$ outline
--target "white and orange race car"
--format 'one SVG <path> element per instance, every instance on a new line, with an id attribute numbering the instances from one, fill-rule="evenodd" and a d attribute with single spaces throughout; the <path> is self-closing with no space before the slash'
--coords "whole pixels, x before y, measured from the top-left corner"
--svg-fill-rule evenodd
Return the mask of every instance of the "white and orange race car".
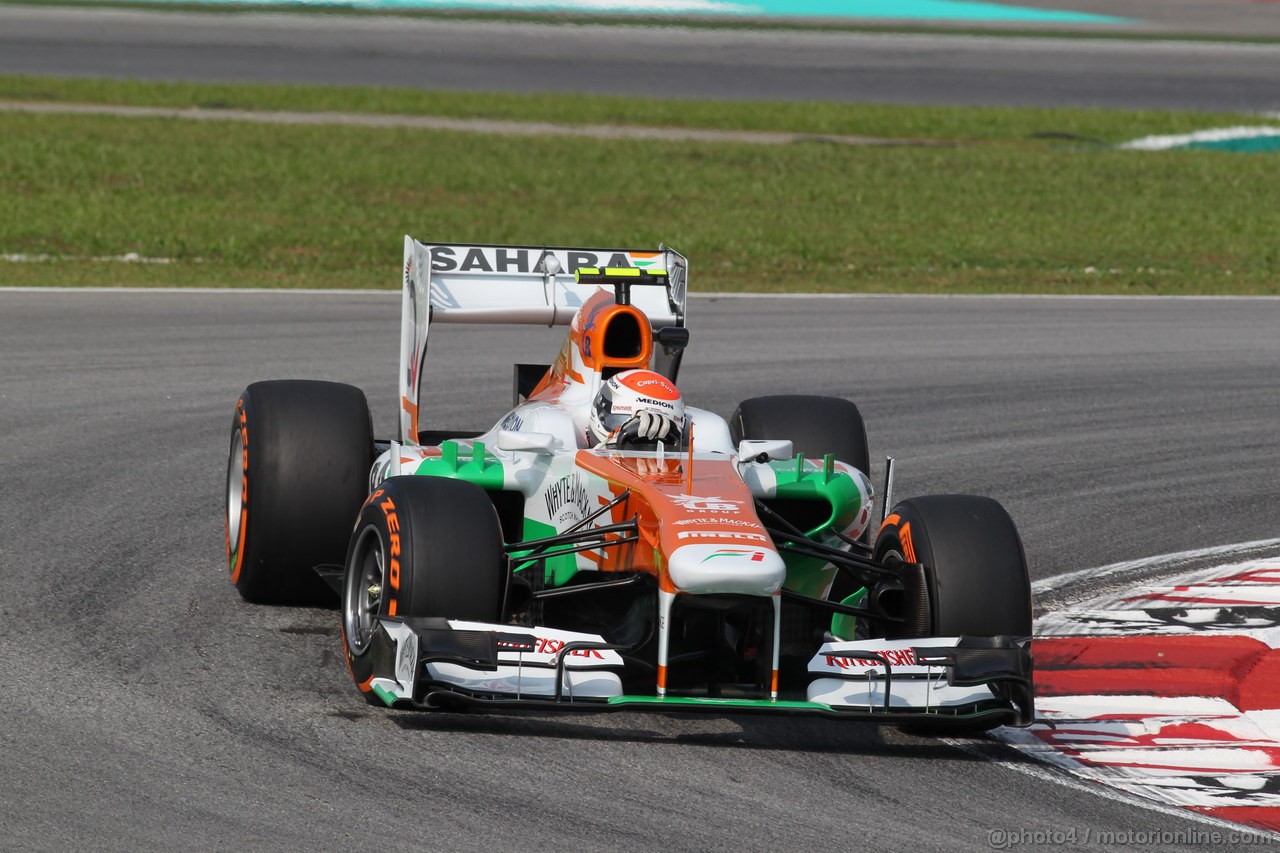
<path id="1" fill-rule="evenodd" d="M 399 436 L 375 441 L 365 395 L 349 385 L 299 380 L 257 382 L 243 391 L 232 424 L 227 489 L 227 548 L 231 579 L 247 601 L 302 604 L 340 597 L 342 648 L 357 688 L 372 702 L 421 709 L 475 706 L 578 710 L 654 709 L 807 713 L 961 731 L 1032 722 L 1030 589 L 1021 540 L 1008 514 L 994 500 L 962 494 L 906 499 L 875 520 L 866 437 L 857 405 L 844 399 L 791 395 L 748 398 L 727 418 L 682 402 L 674 385 L 689 336 L 686 325 L 687 260 L 676 251 L 428 244 L 406 237 L 403 276 Z M 489 429 L 444 434 L 420 429 L 420 379 L 433 323 L 521 323 L 569 326 L 553 363 L 515 365 L 513 409 Z M 591 429 L 603 386 L 626 377 L 661 408 L 679 399 L 678 428 L 645 442 L 623 427 L 601 442 Z"/>

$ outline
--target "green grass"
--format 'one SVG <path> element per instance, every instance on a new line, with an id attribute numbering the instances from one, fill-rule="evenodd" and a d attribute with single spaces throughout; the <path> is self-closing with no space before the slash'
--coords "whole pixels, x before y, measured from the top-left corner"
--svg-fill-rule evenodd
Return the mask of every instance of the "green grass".
<path id="1" fill-rule="evenodd" d="M 423 131 L 0 113 L 0 254 L 55 255 L 56 262 L 0 264 L 0 284 L 200 285 L 393 288 L 398 285 L 402 234 L 445 241 L 652 246 L 663 240 L 691 257 L 694 290 L 1107 293 L 1280 293 L 1280 181 L 1273 157 L 1204 152 L 1140 153 L 1025 139 L 1027 132 L 1050 129 L 1110 139 L 1240 121 L 1240 117 L 1057 111 L 982 110 L 980 121 L 964 111 L 825 105 L 807 117 L 839 132 L 975 140 L 979 143 L 945 148 L 855 148 L 814 142 L 782 146 L 511 138 Z M 0 79 L 0 96 L 171 104 L 223 101 L 241 106 L 441 112 L 438 103 L 520 117 L 531 107 L 599 122 L 609 110 L 626 110 L 643 123 L 693 116 L 720 128 L 749 115 L 755 127 L 812 130 L 794 105 L 723 105 L 705 112 L 685 104 L 585 98 L 479 99 L 409 92 L 37 82 Z M 180 261 L 156 266 L 76 260 L 128 252 Z"/>
<path id="2" fill-rule="evenodd" d="M 0 100 L 261 110 L 324 111 L 537 121 L 577 124 L 605 124 L 730 129 L 974 141 L 1026 141 L 1036 134 L 1065 134 L 1114 142 L 1143 135 L 1185 132 L 1206 127 L 1258 122 L 1257 117 L 1185 111 L 892 106 L 819 102 L 769 102 L 694 100 L 588 95 L 490 94 L 389 88 L 253 84 L 202 84 L 63 79 L 0 75 Z"/>

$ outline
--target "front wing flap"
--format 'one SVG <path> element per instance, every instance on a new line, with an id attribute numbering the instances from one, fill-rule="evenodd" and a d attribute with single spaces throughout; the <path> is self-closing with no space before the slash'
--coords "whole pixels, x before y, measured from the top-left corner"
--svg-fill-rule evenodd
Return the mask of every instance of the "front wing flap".
<path id="1" fill-rule="evenodd" d="M 402 704 L 433 708 L 447 694 L 479 700 L 548 701 L 570 705 L 604 701 L 622 694 L 620 677 L 625 664 L 615 649 L 600 636 L 545 627 L 530 628 L 434 618 L 408 618 L 380 617 L 370 653 L 375 670 L 370 689 L 389 705 Z"/>
<path id="2" fill-rule="evenodd" d="M 375 670 L 370 689 L 387 704 L 429 709 L 454 705 L 567 710 L 651 710 L 814 714 L 882 722 L 969 722 L 978 719 L 1024 727 L 1033 721 L 1031 658 L 1025 639 L 958 637 L 824 643 L 808 665 L 809 683 L 804 701 L 683 696 L 628 695 L 623 690 L 624 651 L 597 635 L 545 627 L 525 627 L 429 618 L 380 617 L 371 652 Z"/>
<path id="3" fill-rule="evenodd" d="M 961 637 L 900 640 L 870 640 L 825 643 L 809 664 L 808 699 L 838 709 L 860 710 L 892 716 L 901 712 L 947 718 L 1002 710 L 1012 715 L 1009 724 L 1023 726 L 1033 723 L 1032 662 L 1027 640 L 1004 637 Z"/>

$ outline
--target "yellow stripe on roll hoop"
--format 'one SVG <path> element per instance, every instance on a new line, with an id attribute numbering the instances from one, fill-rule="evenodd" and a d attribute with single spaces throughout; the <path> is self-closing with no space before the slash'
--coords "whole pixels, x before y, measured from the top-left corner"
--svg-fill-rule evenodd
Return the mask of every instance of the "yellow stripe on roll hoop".
<path id="1" fill-rule="evenodd" d="M 575 270 L 575 281 L 581 282 L 582 276 L 602 276 L 608 278 L 640 278 L 646 276 L 658 277 L 667 275 L 665 270 L 645 270 L 638 268 L 626 267 L 618 268 L 612 267 L 603 269 L 588 267 L 582 267 Z"/>

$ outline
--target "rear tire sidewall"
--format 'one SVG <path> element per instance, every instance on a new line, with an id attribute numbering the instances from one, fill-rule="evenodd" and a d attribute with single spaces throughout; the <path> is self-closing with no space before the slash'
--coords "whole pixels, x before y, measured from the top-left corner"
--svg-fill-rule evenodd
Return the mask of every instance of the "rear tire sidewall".
<path id="1" fill-rule="evenodd" d="M 367 492 L 374 451 L 369 407 L 362 391 L 346 384 L 305 380 L 282 380 L 253 383 L 239 397 L 231 428 L 226 488 L 226 548 L 230 578 L 245 600 L 257 603 L 296 605 L 332 604 L 334 596 L 313 569 L 318 565 L 343 563 L 352 522 Z"/>

